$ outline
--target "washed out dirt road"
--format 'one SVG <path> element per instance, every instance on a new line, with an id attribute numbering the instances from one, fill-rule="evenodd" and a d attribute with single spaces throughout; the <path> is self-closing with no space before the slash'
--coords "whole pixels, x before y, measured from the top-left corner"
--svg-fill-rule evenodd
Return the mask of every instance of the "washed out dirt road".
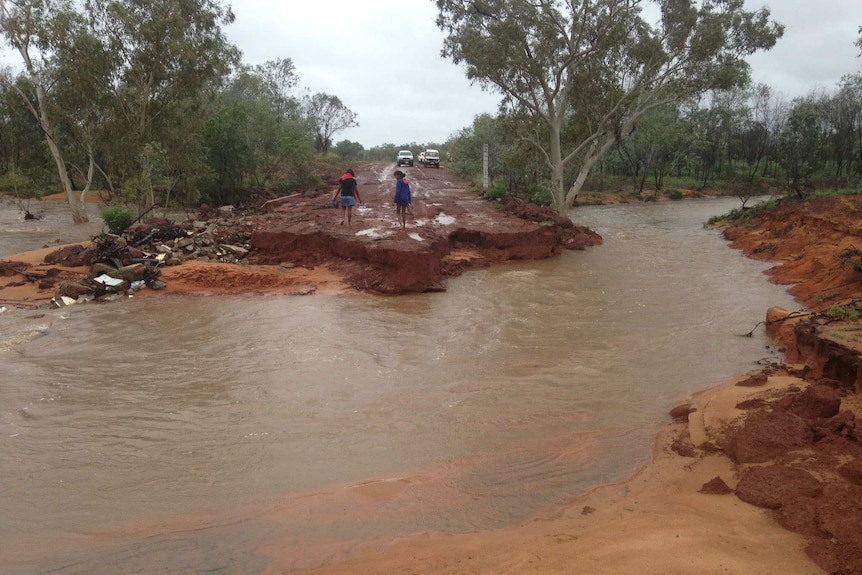
<path id="1" fill-rule="evenodd" d="M 393 201 L 395 163 L 365 163 L 354 167 L 362 201 L 355 209 L 352 225 L 342 224 L 342 211 L 331 204 L 340 173 L 328 175 L 328 188 L 274 198 L 251 210 L 203 207 L 197 217 L 178 225 L 158 219 L 126 232 L 129 248 L 113 254 L 109 263 L 121 267 L 160 254 L 156 264 L 164 289 L 140 291 L 140 295 L 171 294 L 306 294 L 356 289 L 390 295 L 444 290 L 446 279 L 469 269 L 510 261 L 550 258 L 564 249 L 580 249 L 601 243 L 600 236 L 543 207 L 515 202 L 507 206 L 481 198 L 444 168 L 406 168 L 413 193 L 413 212 L 404 231 L 398 228 Z M 84 287 L 63 285 L 106 271 L 93 269 L 92 254 L 51 255 L 51 248 L 35 253 L 12 256 L 0 262 L 0 303 L 30 307 L 47 304 L 59 292 L 76 298 Z"/>

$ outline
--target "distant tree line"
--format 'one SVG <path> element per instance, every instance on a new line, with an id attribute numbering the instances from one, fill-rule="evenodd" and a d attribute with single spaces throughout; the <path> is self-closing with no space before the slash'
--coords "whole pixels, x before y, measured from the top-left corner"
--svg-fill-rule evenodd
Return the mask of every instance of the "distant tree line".
<path id="1" fill-rule="evenodd" d="M 315 169 L 315 157 L 330 153 L 354 155 L 362 151 L 358 144 L 334 146 L 334 135 L 357 124 L 357 117 L 337 96 L 298 89 L 299 79 L 291 58 L 276 59 L 257 66 L 242 64 L 240 51 L 225 39 L 222 27 L 235 21 L 232 11 L 216 0 L 167 1 L 163 0 L 0 0 L 0 36 L 20 57 L 20 70 L 0 70 L 0 190 L 25 197 L 63 191 L 67 194 L 75 223 L 87 220 L 82 201 L 90 190 L 107 190 L 116 201 L 145 210 L 156 204 L 243 203 L 264 190 L 282 192 L 323 185 Z"/>
<path id="2" fill-rule="evenodd" d="M 745 197 L 777 188 L 802 197 L 815 183 L 836 186 L 859 186 L 862 179 L 862 75 L 847 75 L 833 93 L 816 92 L 789 102 L 765 86 L 752 86 L 746 56 L 772 47 L 783 34 L 783 26 L 771 20 L 768 8 L 748 12 L 742 0 L 681 0 L 673 2 L 640 2 L 632 0 L 575 0 L 537 3 L 530 0 L 485 0 L 481 3 L 437 0 L 439 27 L 447 34 L 443 54 L 466 69 L 468 79 L 504 96 L 498 114 L 480 116 L 445 143 L 452 157 L 448 167 L 477 182 L 482 172 L 482 146 L 488 143 L 493 197 L 513 192 L 554 206 L 562 214 L 572 206 L 581 191 L 628 187 L 635 193 L 654 197 L 672 184 L 700 189 L 721 184 Z"/>
<path id="3" fill-rule="evenodd" d="M 627 137 L 617 139 L 585 183 L 584 190 L 619 189 L 623 186 L 639 196 L 655 198 L 664 191 L 683 186 L 699 190 L 719 185 L 738 195 L 746 197 L 778 190 L 802 198 L 815 187 L 858 188 L 862 185 L 862 74 L 847 75 L 834 91 L 814 90 L 806 96 L 788 101 L 765 85 L 709 93 L 703 98 L 657 108 L 642 116 Z M 507 190 L 530 196 L 535 201 L 550 203 L 550 174 L 540 155 L 519 137 L 506 116 L 481 115 L 447 142 L 455 160 L 449 167 L 462 175 L 477 180 L 482 171 L 482 144 L 490 142 L 490 164 L 492 179 L 503 184 Z M 566 176 L 575 178 L 574 168 Z"/>

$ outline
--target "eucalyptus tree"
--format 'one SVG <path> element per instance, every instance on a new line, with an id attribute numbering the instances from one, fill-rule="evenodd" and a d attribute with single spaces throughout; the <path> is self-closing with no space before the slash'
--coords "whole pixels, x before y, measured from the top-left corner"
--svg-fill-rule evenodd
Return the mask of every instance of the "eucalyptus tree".
<path id="1" fill-rule="evenodd" d="M 764 84 L 759 84 L 750 91 L 746 115 L 742 122 L 739 138 L 740 154 L 747 166 L 746 177 L 748 187 L 750 192 L 760 192 L 761 180 L 768 175 L 771 163 L 777 161 L 778 138 L 787 115 L 787 105 L 782 96 L 775 94 L 771 88 Z"/>
<path id="2" fill-rule="evenodd" d="M 788 187 L 801 199 L 805 197 L 807 187 L 811 178 L 822 165 L 821 151 L 823 146 L 823 140 L 819 115 L 816 105 L 808 99 L 799 98 L 794 100 L 792 108 L 780 136 L 780 162 L 785 171 Z"/>
<path id="3" fill-rule="evenodd" d="M 771 21 L 769 9 L 746 11 L 742 0 L 475 0 L 437 0 L 437 26 L 447 34 L 442 53 L 456 64 L 465 64 L 467 78 L 504 95 L 501 106 L 522 111 L 533 119 L 529 130 L 521 134 L 540 151 L 552 175 L 555 208 L 563 215 L 574 201 L 591 169 L 617 140 L 630 134 L 643 114 L 656 107 L 710 90 L 741 85 L 749 72 L 744 58 L 758 50 L 771 48 L 783 32 L 783 27 Z M 564 176 L 569 165 L 574 165 L 574 180 L 568 186 Z M 575 135 L 564 149 L 565 131 Z"/>
<path id="4" fill-rule="evenodd" d="M 483 148 L 485 143 L 501 141 L 505 136 L 499 128 L 500 122 L 488 113 L 475 116 L 471 125 L 462 129 L 445 143 L 451 155 L 451 160 L 447 162 L 449 168 L 462 177 L 473 178 L 483 173 Z M 496 163 L 497 150 L 491 149 L 489 153 L 489 166 L 492 171 Z"/>
<path id="5" fill-rule="evenodd" d="M 679 108 L 672 104 L 651 111 L 643 116 L 636 131 L 628 138 L 618 141 L 616 151 L 627 166 L 635 193 L 642 194 L 649 178 L 654 182 L 654 198 L 662 188 L 666 173 L 683 161 L 689 148 L 686 136 L 691 133 L 690 125 L 682 121 Z"/>
<path id="6" fill-rule="evenodd" d="M 50 91 L 57 81 L 56 72 L 57 56 L 62 39 L 74 34 L 75 29 L 83 23 L 70 0 L 9 0 L 4 3 L 0 21 L 0 32 L 5 40 L 21 57 L 24 75 L 29 82 L 18 82 L 8 71 L 0 75 L 0 81 L 19 95 L 21 102 L 38 124 L 56 166 L 58 179 L 70 205 L 73 222 L 77 224 L 89 221 L 82 196 L 77 198 L 67 167 L 64 151 L 59 143 L 56 126 L 51 114 Z"/>
<path id="7" fill-rule="evenodd" d="M 363 159 L 364 153 L 365 151 L 363 146 L 358 142 L 353 142 L 349 140 L 341 140 L 335 146 L 335 151 L 340 158 L 344 160 L 359 160 Z"/>
<path id="8" fill-rule="evenodd" d="M 304 173 L 307 160 L 313 153 L 313 136 L 304 119 L 299 101 L 290 91 L 299 82 L 289 58 L 269 62 L 254 67 L 246 66 L 240 67 L 214 101 L 207 120 L 204 140 L 210 172 L 205 191 L 207 201 L 222 203 L 242 201 L 241 192 L 250 184 L 257 189 L 262 189 L 272 182 L 278 174 Z"/>
<path id="9" fill-rule="evenodd" d="M 0 147 L 2 174 L 12 179 L 15 195 L 41 196 L 45 191 L 38 189 L 42 182 L 55 181 L 57 169 L 47 146 L 37 145 L 45 138 L 37 121 L 23 104 L 20 93 L 32 93 L 31 83 L 25 76 L 20 75 L 16 78 L 10 78 L 8 83 L 0 81 Z M 11 86 L 16 83 L 20 85 L 13 90 Z"/>
<path id="10" fill-rule="evenodd" d="M 858 183 L 862 174 L 862 73 L 843 77 L 838 90 L 835 94 L 822 95 L 818 102 L 818 107 L 828 125 L 826 136 L 826 143 L 830 151 L 830 160 L 834 165 L 834 177 L 841 182 L 851 177 Z"/>
<path id="11" fill-rule="evenodd" d="M 299 100 L 293 93 L 300 80 L 293 62 L 291 58 L 279 58 L 254 67 L 255 75 L 262 79 L 262 85 L 267 89 L 273 110 L 279 121 L 301 118 L 301 108 Z"/>
<path id="12" fill-rule="evenodd" d="M 162 170 L 174 187 L 192 187 L 194 175 L 201 170 L 203 155 L 200 146 L 200 136 L 204 128 L 204 113 L 208 101 L 239 60 L 239 51 L 225 37 L 221 27 L 234 21 L 234 13 L 217 0 L 84 0 L 89 29 L 101 44 L 93 49 L 108 59 L 106 77 L 99 79 L 111 93 L 111 105 L 105 112 L 105 149 L 113 172 L 135 199 L 148 207 L 154 203 L 152 187 L 152 150 L 157 149 L 166 162 Z"/>
<path id="13" fill-rule="evenodd" d="M 349 128 L 358 126 L 357 114 L 347 108 L 337 96 L 321 93 L 316 93 L 305 98 L 304 103 L 304 109 L 308 122 L 315 134 L 315 149 L 321 153 L 326 153 L 332 145 L 332 137 L 339 132 Z"/>

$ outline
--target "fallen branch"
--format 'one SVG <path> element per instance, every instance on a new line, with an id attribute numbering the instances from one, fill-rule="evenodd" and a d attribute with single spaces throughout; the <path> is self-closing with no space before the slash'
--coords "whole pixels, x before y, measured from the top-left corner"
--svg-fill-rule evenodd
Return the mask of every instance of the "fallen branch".
<path id="1" fill-rule="evenodd" d="M 23 270 L 15 269 L 14 271 L 22 275 L 31 281 L 42 280 L 45 276 L 43 275 L 35 274 L 27 272 Z"/>
<path id="2" fill-rule="evenodd" d="M 754 332 L 760 325 L 767 326 L 777 323 L 796 318 L 812 316 L 817 314 L 813 312 L 806 312 L 798 311 L 789 313 L 788 315 L 778 319 L 770 321 L 760 321 L 753 327 L 751 331 L 740 335 L 744 337 L 752 337 Z"/>

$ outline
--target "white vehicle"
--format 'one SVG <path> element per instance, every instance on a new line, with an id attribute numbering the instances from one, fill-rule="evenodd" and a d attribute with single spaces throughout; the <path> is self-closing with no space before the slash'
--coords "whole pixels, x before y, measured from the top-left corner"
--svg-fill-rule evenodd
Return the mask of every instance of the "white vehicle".
<path id="1" fill-rule="evenodd" d="M 397 166 L 406 165 L 412 167 L 414 164 L 414 158 L 412 152 L 408 150 L 402 150 L 398 152 L 397 159 Z"/>
<path id="2" fill-rule="evenodd" d="M 439 155 L 439 151 L 434 149 L 427 149 L 420 154 L 420 163 L 425 166 L 433 166 L 439 168 L 440 162 Z"/>

